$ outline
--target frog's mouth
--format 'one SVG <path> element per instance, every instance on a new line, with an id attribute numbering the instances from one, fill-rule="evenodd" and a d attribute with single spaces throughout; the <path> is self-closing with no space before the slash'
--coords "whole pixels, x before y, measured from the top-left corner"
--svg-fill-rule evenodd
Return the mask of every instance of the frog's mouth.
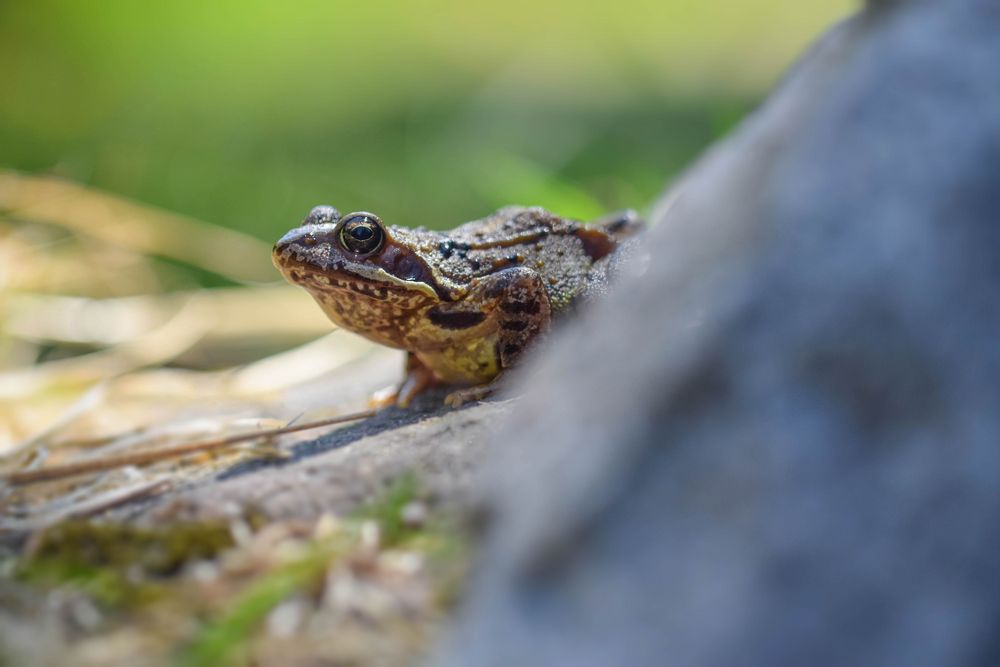
<path id="1" fill-rule="evenodd" d="M 343 262 L 333 261 L 330 267 L 319 267 L 312 263 L 297 258 L 286 250 L 280 253 L 276 251 L 272 257 L 275 266 L 290 283 L 300 286 L 312 292 L 348 291 L 378 300 L 388 300 L 392 294 L 401 295 L 411 295 L 418 293 L 437 301 L 439 296 L 432 286 L 422 282 L 404 280 L 389 273 L 380 267 L 360 264 L 352 266 L 350 271 L 343 267 Z"/>

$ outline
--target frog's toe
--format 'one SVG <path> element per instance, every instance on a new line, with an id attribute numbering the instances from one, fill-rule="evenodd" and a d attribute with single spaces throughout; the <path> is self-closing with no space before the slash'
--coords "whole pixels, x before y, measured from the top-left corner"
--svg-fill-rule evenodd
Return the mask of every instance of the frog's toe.
<path id="1" fill-rule="evenodd" d="M 445 397 L 444 402 L 448 407 L 456 408 L 466 403 L 482 400 L 492 394 L 495 390 L 495 385 L 491 383 L 489 384 L 476 386 L 462 389 L 451 392 Z"/>
<path id="2" fill-rule="evenodd" d="M 367 403 L 370 409 L 380 409 L 398 404 L 399 392 L 395 386 L 389 386 L 381 389 L 373 393 L 370 397 Z"/>
<path id="3" fill-rule="evenodd" d="M 410 371 L 396 393 L 395 404 L 399 407 L 408 407 L 412 400 L 418 395 L 428 390 L 436 384 L 432 375 L 421 367 Z"/>

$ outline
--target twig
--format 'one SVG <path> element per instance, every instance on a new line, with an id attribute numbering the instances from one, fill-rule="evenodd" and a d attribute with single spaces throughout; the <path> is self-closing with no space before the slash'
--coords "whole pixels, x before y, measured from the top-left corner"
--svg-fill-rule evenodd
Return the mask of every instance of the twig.
<path id="1" fill-rule="evenodd" d="M 368 418 L 376 414 L 376 410 L 366 410 L 327 419 L 274 429 L 240 434 L 216 439 L 194 442 L 146 452 L 140 452 L 51 466 L 34 470 L 22 471 L 9 473 L 0 479 L 12 486 L 25 485 L 133 465 L 138 466 L 187 455 L 226 447 L 231 445 L 264 437 L 273 437 L 300 431 Z"/>
<path id="2" fill-rule="evenodd" d="M 172 483 L 168 479 L 161 479 L 143 482 L 123 489 L 117 489 L 63 509 L 40 514 L 28 519 L 0 519 L 0 533 L 38 530 L 66 519 L 88 517 L 136 500 L 161 493 L 172 487 Z"/>

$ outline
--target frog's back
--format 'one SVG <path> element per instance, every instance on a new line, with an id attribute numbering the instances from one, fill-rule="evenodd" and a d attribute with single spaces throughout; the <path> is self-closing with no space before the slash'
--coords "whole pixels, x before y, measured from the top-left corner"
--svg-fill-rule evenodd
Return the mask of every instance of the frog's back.
<path id="1" fill-rule="evenodd" d="M 540 207 L 506 206 L 496 211 L 483 219 L 471 221 L 457 227 L 449 232 L 449 236 L 457 242 L 480 244 L 511 239 L 521 235 L 531 234 L 543 229 L 552 234 L 571 234 L 582 225 L 578 222 L 558 216 Z"/>
<path id="2" fill-rule="evenodd" d="M 636 223 L 633 215 L 629 213 L 631 225 L 625 229 L 619 216 L 596 225 L 587 225 L 555 215 L 543 209 L 511 206 L 500 209 L 485 219 L 467 223 L 451 231 L 442 243 L 440 270 L 457 284 L 466 284 L 480 277 L 518 266 L 529 268 L 538 274 L 546 288 L 553 311 L 557 313 L 568 309 L 586 288 L 591 266 L 616 250 L 619 234 L 632 232 Z"/>

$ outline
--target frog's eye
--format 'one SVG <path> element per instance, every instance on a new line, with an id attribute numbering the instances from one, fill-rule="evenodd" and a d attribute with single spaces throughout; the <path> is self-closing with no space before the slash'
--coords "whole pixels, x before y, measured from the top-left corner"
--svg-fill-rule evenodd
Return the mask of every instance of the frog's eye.
<path id="1" fill-rule="evenodd" d="M 385 235 L 381 222 L 378 217 L 368 213 L 347 215 L 340 231 L 340 241 L 344 248 L 359 255 L 368 255 L 378 250 L 384 241 Z"/>

